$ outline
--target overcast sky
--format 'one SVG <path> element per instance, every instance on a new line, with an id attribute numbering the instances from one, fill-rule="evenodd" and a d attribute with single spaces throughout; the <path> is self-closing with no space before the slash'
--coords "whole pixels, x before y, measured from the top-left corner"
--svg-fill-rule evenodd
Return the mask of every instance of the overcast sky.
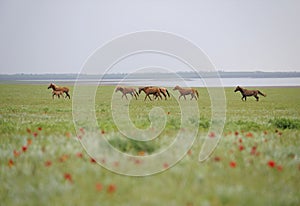
<path id="1" fill-rule="evenodd" d="M 150 30 L 164 31 L 174 33 L 191 41 L 201 48 L 210 58 L 218 70 L 231 71 L 300 71 L 300 0 L 221 0 L 217 1 L 213 0 L 202 1 L 198 0 L 179 1 L 175 0 L 144 0 L 94 1 L 74 0 L 64 1 L 60 0 L 54 1 L 34 0 L 0 0 L 0 67 L 1 73 L 78 73 L 89 55 L 103 44 L 121 35 L 137 31 Z"/>

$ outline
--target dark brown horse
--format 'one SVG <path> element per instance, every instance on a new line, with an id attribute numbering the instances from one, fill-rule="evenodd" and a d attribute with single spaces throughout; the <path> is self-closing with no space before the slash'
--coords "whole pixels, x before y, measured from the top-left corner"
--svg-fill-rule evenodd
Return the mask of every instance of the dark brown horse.
<path id="1" fill-rule="evenodd" d="M 167 89 L 163 87 L 159 87 L 161 93 L 161 95 L 162 93 L 165 98 L 165 100 L 167 100 L 167 96 L 170 97 L 170 95 Z M 154 97 L 157 98 L 157 97 L 158 96 Z"/>
<path id="2" fill-rule="evenodd" d="M 122 97 L 123 100 L 124 95 L 128 101 L 127 95 L 125 94 L 129 94 L 133 97 L 131 98 L 135 97 L 136 100 L 138 95 L 139 97 L 139 95 L 136 90 L 135 88 L 129 87 L 124 87 L 118 86 L 115 90 L 115 92 L 119 91 L 123 94 Z"/>
<path id="3" fill-rule="evenodd" d="M 259 94 L 265 97 L 266 97 L 266 94 L 264 94 L 258 90 L 248 90 L 243 88 L 239 86 L 238 85 L 234 91 L 235 92 L 240 91 L 242 95 L 242 101 L 246 101 L 247 96 L 254 96 L 256 99 L 256 101 L 259 101 L 258 93 Z"/>
<path id="4" fill-rule="evenodd" d="M 52 83 L 48 86 L 48 89 L 52 88 L 53 91 L 61 91 L 66 94 L 66 97 L 64 98 L 69 97 L 70 100 L 70 96 L 68 92 L 69 92 L 69 88 L 65 87 L 61 87 L 56 85 Z"/>
<path id="5" fill-rule="evenodd" d="M 155 100 L 158 96 L 161 100 L 162 99 L 161 94 L 160 88 L 156 87 L 152 87 L 148 86 L 149 87 L 139 87 L 139 93 L 140 95 L 141 91 L 144 91 L 146 95 L 144 101 L 145 101 L 147 97 L 152 101 L 151 97 L 150 99 L 150 94 L 154 95 L 155 96 Z"/>
<path id="6" fill-rule="evenodd" d="M 52 93 L 52 97 L 54 100 L 54 96 L 57 96 L 59 99 L 61 95 L 62 97 L 64 92 L 62 91 L 57 91 L 53 90 Z"/>
<path id="7" fill-rule="evenodd" d="M 191 99 L 190 99 L 191 101 L 194 97 L 197 101 L 197 98 L 199 98 L 199 95 L 197 90 L 193 88 L 181 88 L 181 87 L 177 85 L 178 86 L 175 86 L 173 90 L 178 90 L 180 94 L 179 99 L 183 96 L 186 101 L 186 99 L 185 95 L 191 95 Z"/>

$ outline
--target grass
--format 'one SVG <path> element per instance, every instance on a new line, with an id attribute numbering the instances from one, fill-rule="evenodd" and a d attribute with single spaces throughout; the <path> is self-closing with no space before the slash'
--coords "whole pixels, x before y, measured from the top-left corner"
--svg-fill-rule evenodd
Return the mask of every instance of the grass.
<path id="1" fill-rule="evenodd" d="M 225 88 L 227 105 L 226 122 L 222 139 L 211 157 L 202 164 L 197 161 L 203 138 L 207 134 L 211 115 L 210 102 L 206 89 L 199 87 L 200 98 L 198 102 L 200 113 L 200 122 L 191 117 L 185 127 L 186 135 L 189 135 L 189 129 L 195 125 L 199 128 L 198 138 L 186 156 L 178 164 L 159 174 L 143 177 L 131 177 L 116 174 L 98 165 L 84 150 L 77 138 L 72 118 L 72 100 L 62 99 L 51 100 L 51 92 L 47 90 L 47 85 L 26 85 L 0 84 L 0 188 L 0 205 L 299 205 L 300 201 L 299 183 L 300 171 L 300 132 L 299 127 L 300 105 L 299 88 L 265 88 L 261 89 L 269 96 L 260 98 L 260 102 L 256 102 L 254 98 L 248 98 L 246 102 L 241 102 L 239 93 L 234 93 L 232 88 Z M 166 101 L 143 101 L 143 96 L 136 100 L 121 100 L 120 104 L 129 105 L 129 113 L 132 120 L 139 129 L 147 129 L 150 125 L 148 113 L 153 106 L 161 106 L 167 117 L 166 125 L 161 135 L 153 141 L 143 143 L 121 139 L 117 132 L 117 128 L 112 118 L 110 101 L 114 87 L 106 86 L 97 91 L 95 110 L 100 130 L 113 146 L 132 155 L 142 155 L 154 153 L 170 144 L 173 140 L 173 136 L 180 130 L 180 108 L 174 98 Z M 105 162 L 113 167 L 120 167 L 121 162 Z M 136 162 L 135 167 L 139 167 L 144 162 Z M 182 100 L 184 105 L 192 102 Z M 165 163 L 161 168 L 166 167 Z"/>

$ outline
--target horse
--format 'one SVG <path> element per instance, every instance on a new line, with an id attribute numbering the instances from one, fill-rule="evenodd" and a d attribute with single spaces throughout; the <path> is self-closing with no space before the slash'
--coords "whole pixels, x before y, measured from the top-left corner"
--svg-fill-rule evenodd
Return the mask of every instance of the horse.
<path id="1" fill-rule="evenodd" d="M 162 99 L 161 94 L 160 95 L 161 91 L 160 88 L 156 87 L 152 87 L 148 86 L 149 87 L 139 87 L 139 95 L 143 90 L 146 95 L 144 101 L 145 101 L 147 97 L 152 101 L 151 97 L 150 99 L 150 94 L 154 95 L 156 100 L 157 96 L 158 97 Z"/>
<path id="2" fill-rule="evenodd" d="M 53 90 L 52 93 L 52 97 L 54 100 L 54 96 L 57 96 L 59 99 L 61 94 L 63 97 L 63 91 L 57 91 Z"/>
<path id="3" fill-rule="evenodd" d="M 68 92 L 69 92 L 69 88 L 65 87 L 60 87 L 52 83 L 48 86 L 48 89 L 52 88 L 53 91 L 61 91 L 66 94 L 66 97 L 64 98 L 69 97 L 70 100 L 70 96 Z"/>
<path id="4" fill-rule="evenodd" d="M 194 97 L 197 101 L 197 98 L 199 98 L 199 95 L 197 90 L 192 88 L 183 88 L 177 85 L 177 86 L 174 87 L 173 90 L 178 90 L 180 94 L 179 99 L 180 101 L 181 96 L 183 96 L 185 100 L 186 100 L 185 94 L 186 95 L 191 95 L 191 99 L 190 99 L 191 101 Z"/>
<path id="5" fill-rule="evenodd" d="M 124 96 L 125 96 L 128 101 L 128 99 L 126 94 L 130 94 L 132 97 L 133 99 L 133 95 L 137 101 L 137 96 L 139 96 L 139 95 L 136 90 L 135 88 L 129 87 L 123 87 L 119 86 L 115 89 L 115 93 L 116 92 L 120 91 L 123 95 L 122 96 L 122 100 Z"/>
<path id="6" fill-rule="evenodd" d="M 247 96 L 254 96 L 256 99 L 256 101 L 259 101 L 258 93 L 259 94 L 265 97 L 266 97 L 266 94 L 264 94 L 258 90 L 248 90 L 243 88 L 239 86 L 238 85 L 234 91 L 235 92 L 240 91 L 242 95 L 242 101 L 246 101 Z"/>
<path id="7" fill-rule="evenodd" d="M 170 97 L 170 95 L 167 89 L 163 87 L 159 87 L 160 91 L 163 95 L 165 98 L 165 100 L 167 100 L 167 96 Z M 157 98 L 157 97 L 158 96 L 154 97 Z"/>

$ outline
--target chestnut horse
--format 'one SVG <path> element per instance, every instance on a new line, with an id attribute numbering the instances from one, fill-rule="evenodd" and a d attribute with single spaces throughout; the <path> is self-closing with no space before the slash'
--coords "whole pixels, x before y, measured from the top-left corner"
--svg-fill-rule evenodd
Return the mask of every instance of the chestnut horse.
<path id="1" fill-rule="evenodd" d="M 170 95 L 167 89 L 163 87 L 159 87 L 160 91 L 163 95 L 165 98 L 165 100 L 167 100 L 167 96 L 170 97 Z M 158 96 L 154 97 L 157 98 L 157 97 Z"/>
<path id="2" fill-rule="evenodd" d="M 180 100 L 181 96 L 183 96 L 185 100 L 186 100 L 185 94 L 186 95 L 191 95 L 191 99 L 190 99 L 191 101 L 194 97 L 197 101 L 197 98 L 199 98 L 199 95 L 197 90 L 192 88 L 183 88 L 177 85 L 178 86 L 175 86 L 173 90 L 178 90 L 180 94 L 179 98 Z"/>
<path id="3" fill-rule="evenodd" d="M 52 83 L 48 86 L 48 89 L 52 88 L 53 91 L 60 91 L 66 94 L 66 97 L 64 98 L 69 97 L 70 100 L 70 96 L 68 92 L 69 92 L 69 88 L 65 87 L 60 87 Z"/>
<path id="4" fill-rule="evenodd" d="M 242 101 L 246 101 L 246 97 L 249 96 L 254 96 L 256 99 L 256 101 L 259 101 L 258 93 L 259 94 L 265 97 L 266 97 L 266 94 L 264 94 L 258 90 L 248 90 L 243 88 L 239 86 L 238 85 L 234 91 L 235 92 L 240 91 L 242 95 Z"/>
<path id="5" fill-rule="evenodd" d="M 155 96 L 155 100 L 158 96 L 161 100 L 162 99 L 161 94 L 160 95 L 161 91 L 160 88 L 156 87 L 151 87 L 147 86 L 149 87 L 139 87 L 139 93 L 140 95 L 141 91 L 144 91 L 146 95 L 144 101 L 145 101 L 147 97 L 152 101 L 151 97 L 150 99 L 150 94 L 154 95 Z"/>
<path id="6" fill-rule="evenodd" d="M 57 91 L 53 90 L 52 93 L 52 97 L 54 100 L 54 96 L 57 96 L 59 99 L 61 94 L 62 97 L 64 92 L 62 91 Z"/>
<path id="7" fill-rule="evenodd" d="M 133 95 L 134 96 L 136 100 L 138 95 L 139 97 L 139 94 L 137 92 L 135 88 L 129 87 L 124 87 L 118 86 L 115 90 L 115 92 L 119 91 L 123 94 L 122 97 L 123 100 L 124 95 L 128 101 L 127 95 L 125 94 L 130 94 L 132 97 L 133 99 Z"/>

